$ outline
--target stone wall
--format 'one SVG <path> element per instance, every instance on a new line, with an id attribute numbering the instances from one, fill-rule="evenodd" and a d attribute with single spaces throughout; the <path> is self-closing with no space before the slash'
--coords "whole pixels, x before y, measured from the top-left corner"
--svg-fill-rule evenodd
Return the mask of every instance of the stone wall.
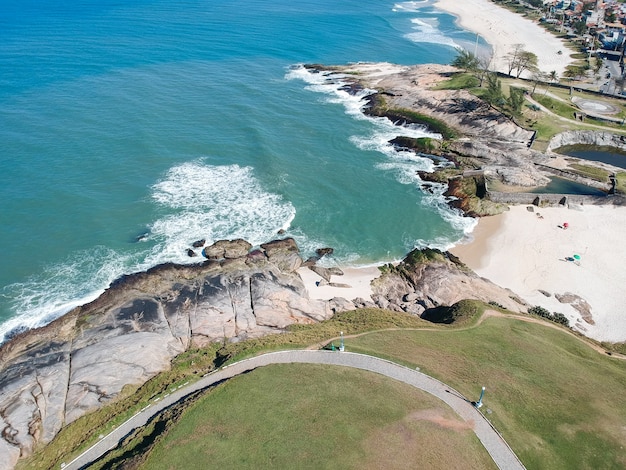
<path id="1" fill-rule="evenodd" d="M 613 204 L 624 205 L 624 198 L 612 196 L 592 196 L 586 195 L 554 194 L 522 193 L 521 192 L 509 193 L 504 192 L 488 191 L 487 198 L 493 202 L 507 204 L 530 204 L 538 206 L 575 205 L 594 205 Z"/>
<path id="2" fill-rule="evenodd" d="M 587 186 L 592 187 L 608 192 L 611 190 L 612 186 L 609 182 L 602 182 L 589 178 L 587 178 L 576 173 L 562 169 L 556 168 L 546 165 L 535 163 L 535 165 L 543 171 L 545 171 L 555 175 L 559 177 L 574 181 Z"/>
<path id="3" fill-rule="evenodd" d="M 626 137 L 608 132 L 585 130 L 579 130 L 577 131 L 568 131 L 557 134 L 550 141 L 547 150 L 549 152 L 564 146 L 575 145 L 587 145 L 599 147 L 611 147 L 626 151 Z"/>

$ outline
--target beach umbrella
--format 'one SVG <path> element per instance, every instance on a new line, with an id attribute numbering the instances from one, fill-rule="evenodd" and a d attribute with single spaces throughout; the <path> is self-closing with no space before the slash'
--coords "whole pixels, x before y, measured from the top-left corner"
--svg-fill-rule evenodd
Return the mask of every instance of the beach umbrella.
<path id="1" fill-rule="evenodd" d="M 576 255 L 573 255 L 573 258 L 576 260 L 580 260 L 581 258 L 578 254 L 574 254 Z"/>
<path id="2" fill-rule="evenodd" d="M 565 222 L 563 225 L 564 228 L 568 228 L 569 225 L 568 222 Z"/>

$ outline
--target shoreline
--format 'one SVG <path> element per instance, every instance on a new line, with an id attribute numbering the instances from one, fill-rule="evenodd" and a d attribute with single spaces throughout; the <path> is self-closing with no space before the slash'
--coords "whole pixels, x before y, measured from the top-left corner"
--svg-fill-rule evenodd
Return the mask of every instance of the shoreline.
<path id="1" fill-rule="evenodd" d="M 556 71 L 558 75 L 562 76 L 568 65 L 575 61 L 569 57 L 570 51 L 565 41 L 558 38 L 534 22 L 495 4 L 488 0 L 436 0 L 434 7 L 457 17 L 457 24 L 465 29 L 476 33 L 484 39 L 492 48 L 494 59 L 491 67 L 500 72 L 507 73 L 508 69 L 505 56 L 514 49 L 515 44 L 522 44 L 525 50 L 533 53 L 537 56 L 539 69 L 546 73 Z"/>
<path id="2" fill-rule="evenodd" d="M 481 219 L 471 241 L 449 250 L 479 275 L 503 287 L 510 289 L 533 306 L 538 305 L 550 311 L 565 314 L 570 321 L 570 326 L 584 335 L 600 341 L 621 342 L 626 341 L 626 317 L 621 310 L 626 301 L 626 268 L 619 260 L 626 260 L 626 246 L 622 243 L 626 236 L 626 206 L 583 206 L 534 208 L 531 213 L 526 205 L 510 206 L 509 211 L 499 215 Z M 565 221 L 570 225 L 566 230 L 562 228 Z M 578 255 L 581 260 L 575 260 L 573 255 Z"/>

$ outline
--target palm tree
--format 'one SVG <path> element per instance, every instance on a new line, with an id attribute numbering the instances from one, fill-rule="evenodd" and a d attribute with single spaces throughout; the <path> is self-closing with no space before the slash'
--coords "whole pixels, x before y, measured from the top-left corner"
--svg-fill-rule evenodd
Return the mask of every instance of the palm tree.
<path id="1" fill-rule="evenodd" d="M 548 76 L 549 81 L 548 86 L 545 91 L 544 96 L 546 95 L 548 91 L 551 84 L 554 83 L 558 82 L 559 78 L 557 72 L 553 70 L 553 71 L 550 72 Z"/>
<path id="2" fill-rule="evenodd" d="M 466 71 L 467 72 L 472 72 L 477 71 L 480 67 L 480 60 L 471 52 L 464 50 L 460 50 L 456 57 L 455 57 L 451 63 L 451 65 Z"/>

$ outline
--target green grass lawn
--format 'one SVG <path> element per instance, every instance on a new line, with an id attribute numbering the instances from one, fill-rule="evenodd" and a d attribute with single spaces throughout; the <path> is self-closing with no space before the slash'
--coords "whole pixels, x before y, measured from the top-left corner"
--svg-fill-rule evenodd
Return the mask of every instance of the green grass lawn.
<path id="1" fill-rule="evenodd" d="M 469 426 L 444 403 L 424 392 L 373 373 L 333 366 L 295 364 L 267 366 L 236 378 L 208 393 L 186 412 L 176 426 L 160 441 L 140 468 L 148 469 L 263 468 L 288 468 L 309 469 L 332 468 L 363 469 L 402 469 L 409 468 L 448 469 L 453 468 L 492 469 L 495 465 Z"/>
<path id="2" fill-rule="evenodd" d="M 487 415 L 514 450 L 528 469 L 605 469 L 626 467 L 626 362 L 601 355 L 577 339 L 561 331 L 534 324 L 503 318 L 488 318 L 478 329 L 438 332 L 404 331 L 369 334 L 350 341 L 347 347 L 351 350 L 383 355 L 415 366 L 455 388 L 468 397 L 477 396 L 481 386 L 487 387 L 484 411 L 491 410 Z"/>
<path id="3" fill-rule="evenodd" d="M 419 369 L 447 383 L 471 399 L 477 399 L 481 386 L 487 387 L 483 411 L 509 443 L 528 469 L 595 469 L 626 468 L 626 362 L 597 352 L 583 341 L 565 331 L 509 318 L 489 318 L 476 325 L 471 308 L 457 325 L 434 325 L 410 315 L 368 309 L 340 314 L 328 321 L 313 325 L 297 325 L 288 333 L 229 345 L 219 350 L 218 359 L 235 360 L 265 351 L 322 343 L 344 330 L 347 350 L 380 356 Z M 490 468 L 475 448 L 473 438 L 459 432 L 458 418 L 441 402 L 412 388 L 375 376 L 333 368 L 313 368 L 301 369 L 269 367 L 224 383 L 186 410 L 174 409 L 139 432 L 134 441 L 95 468 L 116 468 L 111 463 L 123 461 L 135 447 L 135 457 L 150 459 L 144 468 L 153 468 L 151 462 L 164 462 L 159 468 L 192 468 L 188 462 L 206 458 L 203 449 L 210 449 L 211 467 L 265 466 L 272 461 L 276 467 L 327 468 L 339 464 L 353 468 L 394 468 L 389 462 L 397 463 L 399 468 L 433 468 L 437 462 L 444 462 L 443 468 Z M 21 462 L 19 468 L 50 468 L 74 455 L 93 437 L 106 432 L 106 421 L 131 410 L 122 400 L 78 420 L 84 424 L 67 426 L 55 440 L 32 458 Z M 214 350 L 187 352 L 175 361 L 172 369 L 139 388 L 132 402 L 139 406 L 172 383 L 213 363 Z M 300 433 L 306 437 L 306 449 L 292 437 Z M 164 437 L 152 453 L 145 445 Z M 179 456 L 171 462 L 165 453 Z M 349 335 L 370 331 L 353 339 Z M 327 442 L 340 442 L 336 449 Z M 309 445 L 316 451 L 308 454 Z M 177 452 L 180 446 L 187 454 Z"/>

